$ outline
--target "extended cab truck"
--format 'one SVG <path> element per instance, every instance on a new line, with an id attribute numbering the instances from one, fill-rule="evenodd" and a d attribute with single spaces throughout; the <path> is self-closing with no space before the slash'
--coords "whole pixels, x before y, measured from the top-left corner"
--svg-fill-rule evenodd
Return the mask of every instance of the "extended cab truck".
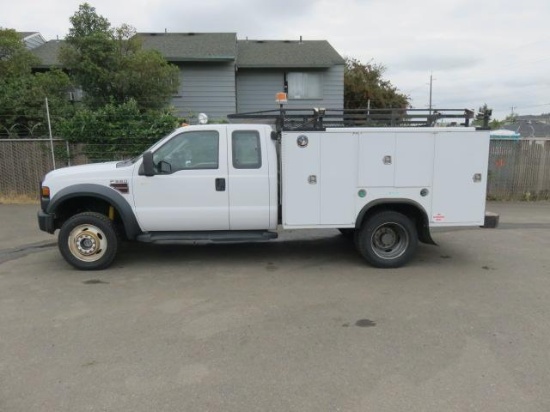
<path id="1" fill-rule="evenodd" d="M 182 127 L 161 140 L 140 156 L 132 160 L 70 167 L 52 171 L 46 175 L 41 187 L 41 210 L 38 215 L 40 229 L 53 234 L 59 228 L 58 244 L 61 254 L 74 267 L 85 270 L 106 268 L 114 261 L 120 240 L 165 243 L 188 241 L 252 241 L 276 238 L 279 224 L 284 229 L 319 229 L 334 228 L 353 239 L 360 254 L 373 266 L 388 268 L 403 266 L 413 256 L 418 242 L 433 243 L 429 228 L 457 226 L 481 226 L 484 221 L 489 133 L 469 127 L 326 127 L 317 121 L 313 126 L 287 130 L 281 120 L 276 130 L 265 124 L 210 124 Z"/>

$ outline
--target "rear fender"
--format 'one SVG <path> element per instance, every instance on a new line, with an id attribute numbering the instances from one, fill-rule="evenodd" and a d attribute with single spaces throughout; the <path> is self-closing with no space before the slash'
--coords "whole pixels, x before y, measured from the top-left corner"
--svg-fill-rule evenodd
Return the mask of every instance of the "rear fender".
<path id="1" fill-rule="evenodd" d="M 415 222 L 419 241 L 428 244 L 436 245 L 435 241 L 432 239 L 430 231 L 428 215 L 422 205 L 410 199 L 400 199 L 393 198 L 389 199 L 378 199 L 371 202 L 364 206 L 358 215 L 356 220 L 355 229 L 358 230 L 363 223 L 363 221 L 371 215 L 379 211 L 388 210 L 396 211 L 405 215 Z"/>

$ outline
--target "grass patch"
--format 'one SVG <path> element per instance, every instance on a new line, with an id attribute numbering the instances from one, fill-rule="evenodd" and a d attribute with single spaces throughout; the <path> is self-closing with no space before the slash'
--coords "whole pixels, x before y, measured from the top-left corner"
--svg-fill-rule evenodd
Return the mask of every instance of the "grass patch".
<path id="1" fill-rule="evenodd" d="M 13 193 L 7 194 L 0 193 L 0 204 L 39 204 L 39 199 L 35 196 L 24 194 L 17 194 Z"/>

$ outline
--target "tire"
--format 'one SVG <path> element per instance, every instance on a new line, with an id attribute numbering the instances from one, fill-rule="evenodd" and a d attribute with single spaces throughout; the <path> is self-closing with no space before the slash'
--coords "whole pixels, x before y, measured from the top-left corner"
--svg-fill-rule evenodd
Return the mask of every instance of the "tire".
<path id="1" fill-rule="evenodd" d="M 356 235 L 355 241 L 358 251 L 368 263 L 375 267 L 382 268 L 395 268 L 400 267 L 407 263 L 413 256 L 416 250 L 418 243 L 418 237 L 416 227 L 413 221 L 408 217 L 400 213 L 391 211 L 383 211 L 373 215 L 366 220 Z"/>
<path id="2" fill-rule="evenodd" d="M 353 240 L 355 235 L 355 229 L 347 228 L 340 228 L 339 231 L 342 235 L 345 238 L 349 240 Z"/>
<path id="3" fill-rule="evenodd" d="M 65 260 L 74 267 L 81 270 L 100 270 L 109 267 L 115 258 L 118 250 L 119 240 L 114 226 L 111 220 L 106 216 L 99 213 L 91 212 L 84 212 L 71 217 L 62 226 L 58 238 L 58 246 L 61 253 Z"/>

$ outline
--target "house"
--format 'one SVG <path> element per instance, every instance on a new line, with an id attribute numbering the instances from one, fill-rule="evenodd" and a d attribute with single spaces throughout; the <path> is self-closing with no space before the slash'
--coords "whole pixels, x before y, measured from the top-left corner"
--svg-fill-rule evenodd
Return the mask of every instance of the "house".
<path id="1" fill-rule="evenodd" d="M 178 93 L 172 99 L 172 104 L 180 114 L 187 117 L 203 112 L 208 114 L 211 119 L 225 118 L 229 113 L 236 113 L 235 63 L 237 56 L 237 42 L 235 33 L 137 33 L 144 49 L 153 49 L 159 51 L 167 61 L 179 67 L 180 71 L 180 84 Z"/>
<path id="2" fill-rule="evenodd" d="M 344 60 L 328 42 L 323 40 L 308 41 L 302 40 L 237 40 L 237 33 L 137 33 L 144 48 L 158 50 L 168 62 L 178 66 L 180 70 L 180 87 L 178 93 L 172 97 L 172 104 L 180 115 L 188 117 L 204 112 L 212 119 L 225 119 L 229 113 L 276 109 L 275 94 L 282 91 L 289 93 L 287 107 L 319 107 L 342 109 L 344 96 Z M 43 63 L 37 69 L 42 70 L 48 67 L 60 67 L 57 57 L 62 41 L 49 41 L 31 50 Z"/>
<path id="3" fill-rule="evenodd" d="M 181 68 L 180 91 L 172 100 L 173 105 L 183 114 L 205 112 L 212 118 L 223 118 L 230 113 L 276 109 L 275 94 L 282 91 L 288 92 L 288 107 L 325 107 L 343 109 L 343 96 L 344 60 L 327 41 L 296 41 L 237 40 L 237 33 L 138 33 L 144 48 L 156 49 L 171 63 Z"/>
<path id="4" fill-rule="evenodd" d="M 59 53 L 62 45 L 63 45 L 63 41 L 59 40 L 51 40 L 49 41 L 45 41 L 40 45 L 32 49 L 31 48 L 31 52 L 39 59 L 40 63 L 33 67 L 33 71 L 38 72 L 42 72 L 54 68 L 61 68 L 62 66 L 58 58 Z"/>
<path id="5" fill-rule="evenodd" d="M 275 94 L 282 91 L 286 92 L 288 96 L 287 108 L 321 107 L 335 109 L 343 109 L 344 97 L 344 69 L 345 61 L 332 47 L 327 41 L 305 41 L 301 39 L 292 41 L 239 40 L 237 44 L 238 52 L 236 67 L 237 101 L 237 111 L 242 112 L 262 110 L 275 108 L 274 101 Z"/>

